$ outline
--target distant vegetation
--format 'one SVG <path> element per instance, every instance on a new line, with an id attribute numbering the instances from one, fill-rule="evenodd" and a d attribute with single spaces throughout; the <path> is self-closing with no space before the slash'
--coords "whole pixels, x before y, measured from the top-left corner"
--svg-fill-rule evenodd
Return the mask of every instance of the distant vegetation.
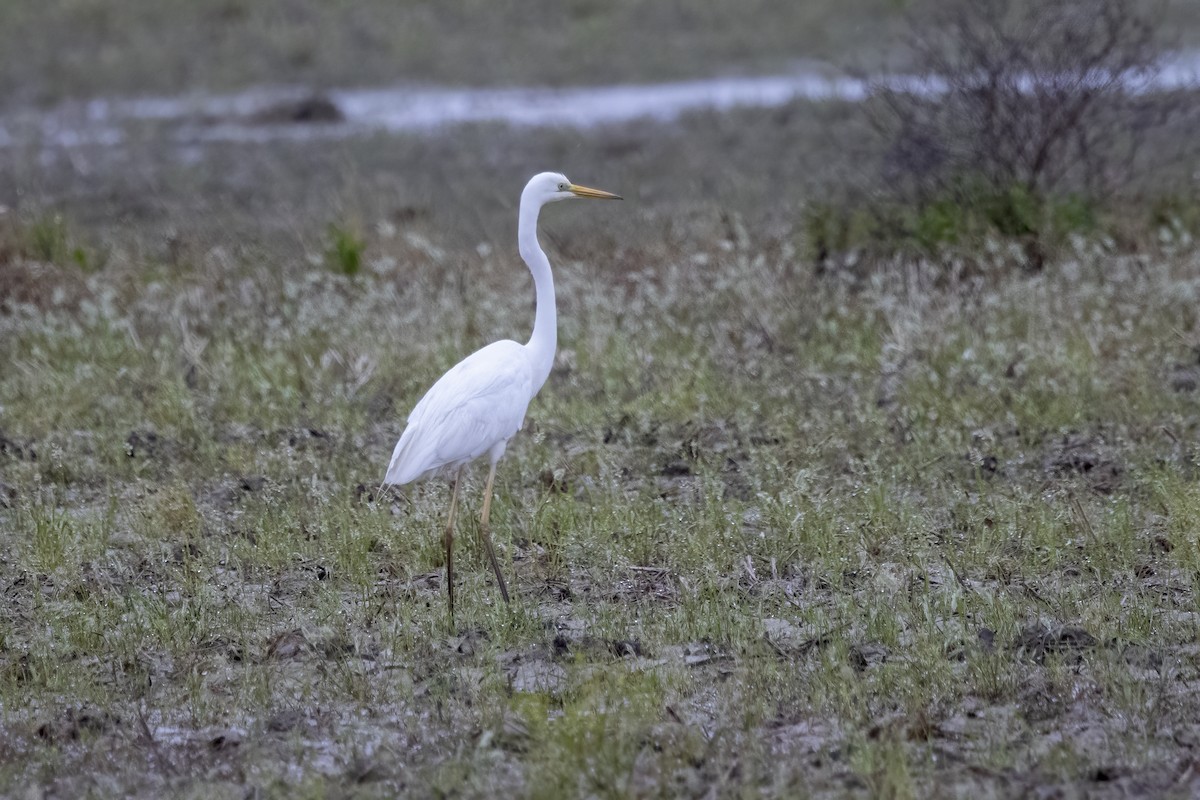
<path id="1" fill-rule="evenodd" d="M 824 266 L 854 250 L 885 257 L 907 252 L 960 254 L 990 237 L 1018 244 L 1017 259 L 1034 271 L 1073 234 L 1104 234 L 1127 244 L 1156 237 L 1159 228 L 1192 228 L 1197 218 L 1195 184 L 1188 177 L 1199 153 L 1193 133 L 1200 118 L 1195 86 L 1167 92 L 1142 90 L 1170 53 L 1162 30 L 1165 10 L 1161 4 L 1132 4 L 1119 0 L 1075 0 L 1046 4 L 1027 4 L 1004 0 L 955 0 L 928 14 L 912 16 L 910 38 L 917 73 L 931 80 L 920 92 L 909 85 L 883 84 L 864 110 L 880 140 L 878 161 L 861 176 L 861 185 L 841 188 L 843 200 L 809 207 L 805 223 L 815 258 Z"/>
<path id="2" fill-rule="evenodd" d="M 326 261 L 332 270 L 347 276 L 354 276 L 360 271 L 365 243 L 361 235 L 352 227 L 336 223 L 332 223 L 329 227 L 328 236 L 330 242 L 326 252 Z"/>

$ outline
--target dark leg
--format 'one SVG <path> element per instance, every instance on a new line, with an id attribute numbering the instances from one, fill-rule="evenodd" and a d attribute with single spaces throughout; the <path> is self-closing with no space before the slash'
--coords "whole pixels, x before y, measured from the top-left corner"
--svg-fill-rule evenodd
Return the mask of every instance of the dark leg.
<path id="1" fill-rule="evenodd" d="M 490 468 L 487 480 L 480 522 L 481 526 L 481 535 L 489 558 L 496 577 L 501 594 L 506 604 L 510 602 L 507 586 L 496 557 L 490 534 L 489 523 L 490 506 L 492 498 L 494 478 L 497 465 L 493 462 Z"/>
<path id="2" fill-rule="evenodd" d="M 452 485 L 449 517 L 444 538 L 446 549 L 446 582 L 450 617 L 453 618 L 454 610 L 453 555 L 452 557 L 454 525 L 457 501 L 462 472 L 461 466 L 455 474 Z"/>

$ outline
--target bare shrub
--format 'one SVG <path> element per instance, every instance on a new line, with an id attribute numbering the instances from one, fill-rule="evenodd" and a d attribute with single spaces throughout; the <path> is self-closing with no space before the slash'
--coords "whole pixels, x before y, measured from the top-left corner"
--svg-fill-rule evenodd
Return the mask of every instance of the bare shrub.
<path id="1" fill-rule="evenodd" d="M 1062 0 L 1052 3 L 1018 3 L 1011 0 L 954 0 L 939 7 L 931 24 L 913 22 L 912 43 L 920 70 L 944 86 L 931 86 L 929 93 L 916 93 L 897 86 L 884 86 L 878 94 L 888 112 L 877 120 L 896 135 L 888 160 L 893 177 L 928 178 L 925 188 L 936 189 L 954 173 L 970 173 L 997 187 L 1019 186 L 1032 193 L 1045 194 L 1065 189 L 1098 189 L 1122 179 L 1135 151 L 1146 141 L 1140 130 L 1157 122 L 1166 109 L 1154 94 L 1141 92 L 1158 72 L 1164 54 L 1158 33 L 1161 4 L 1136 4 L 1123 0 Z"/>
<path id="2" fill-rule="evenodd" d="M 946 0 L 925 16 L 912 18 L 910 40 L 918 77 L 909 80 L 889 79 L 878 84 L 866 109 L 871 122 L 881 138 L 881 169 L 868 179 L 872 188 L 867 219 L 855 224 L 875 246 L 914 245 L 925 250 L 949 244 L 977 244 L 979 234 L 997 234 L 1021 241 L 1029 268 L 1041 269 L 1048 249 L 1066 232 L 1094 229 L 1107 208 L 1147 193 L 1167 194 L 1168 178 L 1187 173 L 1177 168 L 1184 156 L 1195 156 L 1195 137 L 1190 133 L 1197 104 L 1194 86 L 1165 90 L 1155 82 L 1170 51 L 1162 33 L 1163 4 L 1121 0 L 1057 0 L 1048 4 L 1017 0 Z M 1194 183 L 1184 179 L 1168 189 L 1176 193 L 1194 192 Z"/>

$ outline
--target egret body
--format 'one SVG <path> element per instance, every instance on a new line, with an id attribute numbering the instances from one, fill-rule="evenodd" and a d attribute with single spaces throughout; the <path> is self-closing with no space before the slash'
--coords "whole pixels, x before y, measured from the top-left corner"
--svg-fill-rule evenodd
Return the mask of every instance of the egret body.
<path id="1" fill-rule="evenodd" d="M 522 425 L 529 403 L 545 382 L 553 365 L 557 339 L 557 321 L 554 286 L 550 264 L 537 239 L 537 223 L 540 210 L 546 203 L 575 198 L 621 199 L 618 195 L 572 184 L 564 175 L 547 172 L 533 176 L 522 192 L 519 211 L 518 236 L 519 251 L 533 276 L 536 293 L 536 311 L 532 335 L 525 345 L 511 340 L 497 341 L 469 355 L 449 370 L 426 392 L 407 419 L 407 426 L 396 445 L 383 484 L 399 485 L 437 474 L 452 475 L 451 501 L 445 533 L 447 590 L 450 613 L 454 607 L 452 552 L 456 505 L 463 467 L 486 454 L 490 464 L 480 519 L 482 538 L 504 601 L 509 602 L 508 590 L 493 549 L 489 529 L 489 513 L 496 467 L 509 442 Z"/>

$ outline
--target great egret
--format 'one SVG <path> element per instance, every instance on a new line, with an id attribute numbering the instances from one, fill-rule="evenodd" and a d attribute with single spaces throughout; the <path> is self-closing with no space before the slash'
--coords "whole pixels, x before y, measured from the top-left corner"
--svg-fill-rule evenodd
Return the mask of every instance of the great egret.
<path id="1" fill-rule="evenodd" d="M 510 440 L 522 425 L 528 405 L 550 375 L 556 349 L 556 306 L 551 267 L 538 242 L 536 228 L 540 209 L 548 203 L 573 198 L 622 199 L 618 195 L 573 184 L 563 174 L 548 172 L 537 174 L 526 184 L 520 199 L 518 234 L 519 252 L 532 273 L 536 291 L 536 310 L 532 336 L 526 344 L 505 340 L 492 343 L 463 359 L 442 376 L 417 403 L 394 450 L 383 485 L 401 485 L 442 472 L 453 474 L 449 515 L 445 533 L 448 609 L 453 616 L 454 604 L 452 547 L 456 505 L 464 465 L 486 454 L 490 463 L 480 520 L 482 537 L 504 601 L 509 602 L 508 590 L 495 555 L 489 531 L 489 516 L 496 466 Z"/>

